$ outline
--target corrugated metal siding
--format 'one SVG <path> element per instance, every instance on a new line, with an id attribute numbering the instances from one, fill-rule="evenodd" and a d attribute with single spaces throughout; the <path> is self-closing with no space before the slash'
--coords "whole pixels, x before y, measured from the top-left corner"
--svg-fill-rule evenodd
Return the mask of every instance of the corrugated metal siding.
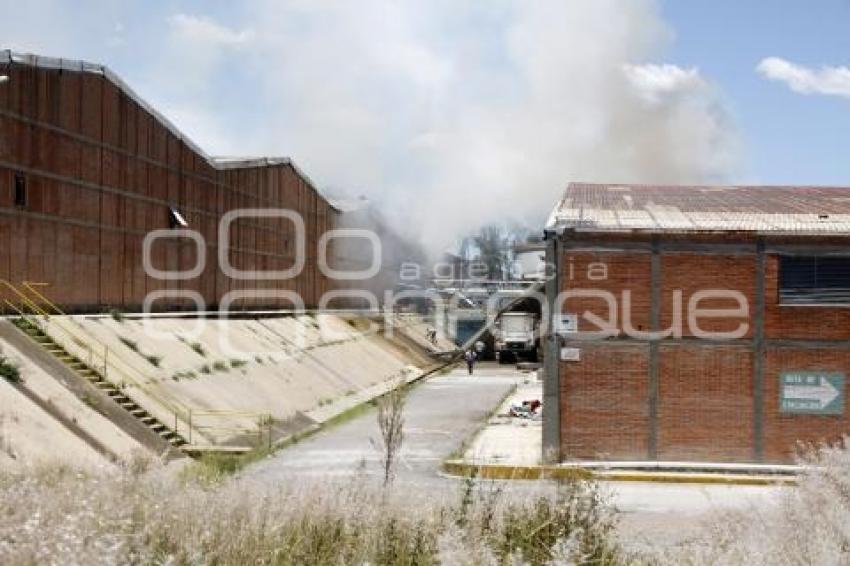
<path id="1" fill-rule="evenodd" d="M 325 210 L 331 218 L 335 211 L 288 158 L 216 159 L 206 155 L 103 68 L 65 61 L 18 57 L 0 51 L 0 71 L 12 78 L 0 90 L 0 232 L 6 245 L 0 247 L 0 277 L 14 281 L 35 280 L 50 283 L 49 295 L 70 308 L 139 307 L 148 292 L 162 288 L 198 290 L 209 305 L 216 305 L 230 289 L 297 288 L 309 294 L 308 307 L 317 300 L 319 275 L 314 261 L 296 281 L 232 281 L 222 275 L 217 262 L 217 229 L 222 213 L 233 208 L 289 207 L 302 212 L 312 238 L 317 237 Z M 164 282 L 145 276 L 140 253 L 145 232 L 168 227 L 168 206 L 175 205 L 207 242 L 207 269 L 197 280 Z M 233 264 L 243 269 L 284 269 L 293 261 L 292 228 L 286 219 L 243 219 L 234 227 Z M 160 268 L 187 270 L 195 261 L 195 252 L 190 242 L 160 242 L 153 250 L 153 262 Z M 20 170 L 26 176 L 28 201 L 23 209 L 13 206 L 13 175 Z M 285 301 L 267 299 L 262 306 L 290 306 Z M 315 238 L 306 247 L 316 248 Z"/>

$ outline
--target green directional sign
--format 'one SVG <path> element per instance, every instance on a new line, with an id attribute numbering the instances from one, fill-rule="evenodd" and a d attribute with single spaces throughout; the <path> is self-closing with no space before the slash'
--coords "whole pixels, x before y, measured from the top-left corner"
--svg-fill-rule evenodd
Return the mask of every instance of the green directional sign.
<path id="1" fill-rule="evenodd" d="M 842 415 L 844 411 L 845 381 L 845 374 L 840 372 L 812 371 L 801 371 L 782 372 L 780 376 L 780 412 L 784 413 L 830 415 Z"/>

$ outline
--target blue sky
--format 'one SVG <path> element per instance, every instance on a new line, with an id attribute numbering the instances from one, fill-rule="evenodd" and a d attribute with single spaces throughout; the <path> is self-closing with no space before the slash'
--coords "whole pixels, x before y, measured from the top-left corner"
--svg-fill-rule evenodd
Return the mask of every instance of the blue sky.
<path id="1" fill-rule="evenodd" d="M 765 183 L 850 184 L 850 97 L 806 95 L 793 92 L 783 84 L 766 80 L 753 70 L 764 57 L 777 56 L 808 66 L 850 66 L 850 0 L 776 0 L 769 2 L 750 0 L 664 0 L 661 12 L 675 32 L 675 39 L 668 53 L 670 62 L 685 65 L 696 65 L 722 89 L 745 142 L 748 176 Z"/>
<path id="2" fill-rule="evenodd" d="M 214 154 L 289 155 L 327 192 L 366 196 L 382 205 L 400 226 L 428 240 L 445 241 L 479 223 L 510 220 L 539 226 L 568 181 L 694 183 L 849 184 L 846 135 L 850 130 L 850 0 L 777 1 L 727 0 L 514 0 L 344 1 L 278 0 L 212 1 L 0 0 L 2 13 L 16 16 L 0 19 L 0 47 L 107 64 L 202 147 Z"/>

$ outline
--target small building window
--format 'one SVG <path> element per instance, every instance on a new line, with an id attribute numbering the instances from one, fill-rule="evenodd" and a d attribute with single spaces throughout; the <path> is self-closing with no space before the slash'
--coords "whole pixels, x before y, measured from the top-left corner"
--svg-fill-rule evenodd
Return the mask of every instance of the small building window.
<path id="1" fill-rule="evenodd" d="M 184 228 L 188 227 L 188 223 L 178 209 L 172 206 L 173 207 L 169 207 L 169 222 L 170 228 L 174 229 L 179 228 Z"/>
<path id="2" fill-rule="evenodd" d="M 812 257 L 784 256 L 779 259 L 779 299 L 781 304 L 850 304 L 850 257 Z"/>
<path id="3" fill-rule="evenodd" d="M 27 203 L 26 182 L 26 178 L 23 173 L 15 173 L 14 178 L 14 205 L 17 207 L 25 207 Z"/>

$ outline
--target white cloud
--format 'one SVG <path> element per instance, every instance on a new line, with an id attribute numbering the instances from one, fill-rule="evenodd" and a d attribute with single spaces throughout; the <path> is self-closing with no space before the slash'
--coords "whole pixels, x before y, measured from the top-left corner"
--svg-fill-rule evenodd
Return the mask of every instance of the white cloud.
<path id="1" fill-rule="evenodd" d="M 696 68 L 685 69 L 671 64 L 650 64 L 638 65 L 626 64 L 623 69 L 627 78 L 639 95 L 649 102 L 656 103 L 663 101 L 666 97 L 674 96 L 684 93 L 691 93 L 706 87 L 706 83 L 702 78 Z"/>
<path id="2" fill-rule="evenodd" d="M 168 18 L 169 25 L 183 38 L 201 43 L 226 46 L 244 44 L 253 37 L 253 31 L 249 30 L 236 31 L 220 24 L 209 18 L 183 14 L 176 14 Z"/>
<path id="3" fill-rule="evenodd" d="M 768 79 L 786 83 L 791 90 L 804 94 L 817 94 L 838 96 L 850 98 L 850 68 L 841 66 L 824 66 L 818 69 L 814 69 L 793 63 L 779 57 L 770 57 L 762 60 L 757 67 L 757 71 Z"/>

